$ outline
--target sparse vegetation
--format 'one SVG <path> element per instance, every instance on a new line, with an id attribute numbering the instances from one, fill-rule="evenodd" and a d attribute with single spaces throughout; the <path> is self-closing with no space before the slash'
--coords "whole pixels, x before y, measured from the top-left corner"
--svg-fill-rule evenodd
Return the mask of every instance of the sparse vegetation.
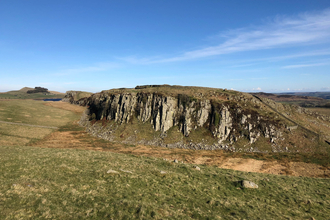
<path id="1" fill-rule="evenodd" d="M 205 166 L 201 166 L 201 171 L 195 170 L 191 164 L 177 164 L 160 159 L 132 156 L 107 152 L 101 152 L 81 150 L 55 149 L 44 149 L 29 147 L 12 147 L 0 146 L 0 152 L 2 178 L 0 180 L 1 187 L 0 208 L 0 218 L 15 219 L 23 218 L 28 219 L 48 218 L 55 219 L 83 219 L 87 218 L 102 219 L 108 218 L 113 219 L 231 219 L 309 219 L 313 217 L 317 219 L 327 219 L 330 214 L 329 183 L 329 179 L 317 179 L 302 177 L 290 177 L 234 171 Z M 244 179 L 251 180 L 259 185 L 259 189 L 241 189 L 237 183 Z M 117 171 L 118 174 L 106 173 L 109 169 Z M 159 172 L 165 171 L 166 175 Z"/>

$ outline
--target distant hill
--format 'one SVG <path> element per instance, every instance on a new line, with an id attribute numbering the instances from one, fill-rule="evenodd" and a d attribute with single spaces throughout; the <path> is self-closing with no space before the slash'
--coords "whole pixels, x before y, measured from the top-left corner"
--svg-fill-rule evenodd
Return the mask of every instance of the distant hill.
<path id="1" fill-rule="evenodd" d="M 32 90 L 34 89 L 29 87 L 28 87 L 24 87 L 21 89 L 16 91 L 25 92 L 26 94 L 27 91 Z M 10 91 L 13 92 L 15 91 Z"/>
<path id="2" fill-rule="evenodd" d="M 277 102 L 285 103 L 290 104 L 294 104 L 298 105 L 302 107 L 329 107 L 330 103 L 330 92 L 322 92 L 290 93 L 279 93 L 275 94 L 271 93 L 265 93 L 261 92 L 259 93 L 251 93 L 252 95 L 256 95 L 260 97 L 267 98 Z"/>
<path id="3" fill-rule="evenodd" d="M 324 99 L 326 99 L 330 100 L 330 92 L 292 92 L 288 93 L 280 93 L 286 95 L 303 96 L 316 97 Z"/>
<path id="4" fill-rule="evenodd" d="M 57 99 L 62 98 L 66 95 L 63 93 L 62 93 L 54 91 L 49 91 L 45 93 L 38 92 L 34 93 L 28 93 L 28 91 L 32 91 L 36 89 L 28 87 L 23 87 L 23 88 L 19 90 L 15 90 L 2 93 L 0 93 L 0 99 L 43 99 L 50 98 Z"/>

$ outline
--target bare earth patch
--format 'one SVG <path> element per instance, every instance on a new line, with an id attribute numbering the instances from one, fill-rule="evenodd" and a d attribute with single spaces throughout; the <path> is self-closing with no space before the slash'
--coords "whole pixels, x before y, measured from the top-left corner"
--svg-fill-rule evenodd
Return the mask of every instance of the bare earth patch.
<path id="1" fill-rule="evenodd" d="M 112 152 L 163 158 L 170 160 L 178 159 L 180 162 L 196 164 L 204 164 L 212 166 L 216 166 L 220 168 L 237 170 L 241 171 L 273 174 L 278 175 L 303 176 L 312 177 L 330 177 L 330 169 L 311 163 L 295 162 L 286 163 L 274 160 L 272 161 L 241 158 L 234 158 L 228 157 L 222 150 L 208 151 L 198 151 L 183 149 L 172 149 L 159 147 L 138 145 L 137 146 L 131 145 L 130 146 L 119 143 L 108 142 L 94 137 L 83 131 L 65 131 L 63 132 L 57 131 L 52 133 L 42 140 L 33 144 L 32 146 L 51 148 L 71 148 L 101 151 L 110 151 Z"/>

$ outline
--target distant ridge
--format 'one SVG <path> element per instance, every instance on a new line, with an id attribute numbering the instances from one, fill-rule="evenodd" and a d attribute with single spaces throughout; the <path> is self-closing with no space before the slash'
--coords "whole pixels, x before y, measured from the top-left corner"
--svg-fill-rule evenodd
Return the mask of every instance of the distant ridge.
<path id="1" fill-rule="evenodd" d="M 24 87 L 19 90 L 14 90 L 0 93 L 0 99 L 34 99 L 41 100 L 47 98 L 57 98 L 55 99 L 63 98 L 65 94 L 60 92 L 55 91 L 51 91 L 45 90 L 48 92 L 34 92 L 32 93 L 28 91 L 32 91 L 37 89 L 34 88 L 26 87 Z"/>
<path id="2" fill-rule="evenodd" d="M 16 91 L 25 92 L 26 92 L 30 90 L 33 90 L 33 88 L 29 87 L 24 87 L 21 89 Z M 15 91 L 15 90 L 14 89 L 14 91 Z M 10 92 L 10 91 L 9 90 L 9 92 Z"/>

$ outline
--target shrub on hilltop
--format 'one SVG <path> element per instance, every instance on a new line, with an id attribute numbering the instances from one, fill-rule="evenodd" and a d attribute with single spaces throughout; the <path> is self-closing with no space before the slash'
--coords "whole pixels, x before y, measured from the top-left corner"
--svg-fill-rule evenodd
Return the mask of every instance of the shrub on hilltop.
<path id="1" fill-rule="evenodd" d="M 47 88 L 39 87 L 35 87 L 35 89 L 31 90 L 29 90 L 26 92 L 30 94 L 35 93 L 49 93 L 49 92 Z"/>

